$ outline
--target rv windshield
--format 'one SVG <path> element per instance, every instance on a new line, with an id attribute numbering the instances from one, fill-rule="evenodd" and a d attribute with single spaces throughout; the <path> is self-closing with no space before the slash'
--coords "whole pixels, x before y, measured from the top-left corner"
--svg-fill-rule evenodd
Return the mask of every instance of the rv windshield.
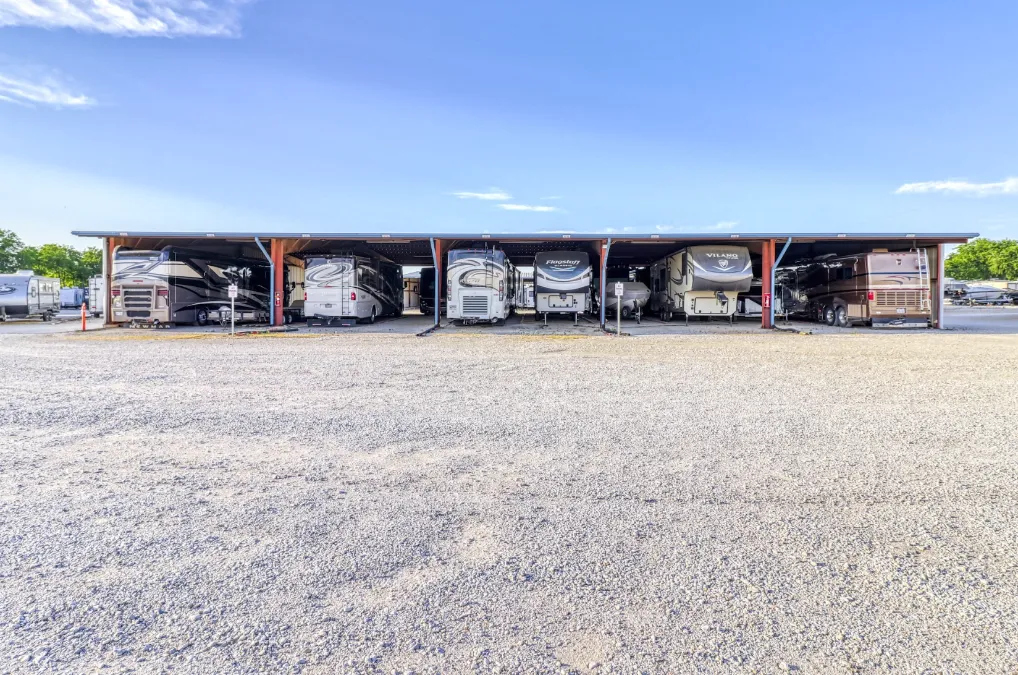
<path id="1" fill-rule="evenodd" d="M 505 253 L 499 250 L 487 249 L 459 249 L 450 251 L 448 255 L 450 263 L 459 260 L 467 258 L 486 257 L 492 261 L 500 264 L 504 262 L 505 258 Z"/>

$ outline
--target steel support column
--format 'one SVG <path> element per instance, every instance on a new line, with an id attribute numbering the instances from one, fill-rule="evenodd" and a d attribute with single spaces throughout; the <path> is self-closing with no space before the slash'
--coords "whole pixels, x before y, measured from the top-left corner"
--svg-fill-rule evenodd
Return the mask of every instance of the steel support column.
<path id="1" fill-rule="evenodd" d="M 762 243 L 761 299 L 762 328 L 768 329 L 773 327 L 773 316 L 770 308 L 763 306 L 764 302 L 764 298 L 770 295 L 771 299 L 771 307 L 773 307 L 773 274 L 776 243 L 774 239 L 766 240 Z"/>
<path id="2" fill-rule="evenodd" d="M 270 301 L 271 311 L 271 325 L 278 326 L 283 325 L 283 308 L 285 292 L 284 285 L 284 260 L 286 240 L 282 239 L 271 239 L 271 250 L 273 273 Z"/>
<path id="3" fill-rule="evenodd" d="M 782 249 L 778 253 L 776 257 L 772 259 L 770 278 L 770 284 L 772 291 L 771 305 L 768 311 L 771 325 L 773 328 L 776 304 L 773 294 L 773 290 L 775 287 L 775 280 L 776 270 L 782 261 L 786 253 L 792 242 L 792 237 L 789 236 Z M 773 247 L 772 254 L 773 256 Z"/>
<path id="4" fill-rule="evenodd" d="M 606 319 L 605 306 L 607 294 L 607 281 L 606 277 L 607 261 L 612 241 L 613 239 L 609 238 L 601 241 L 600 256 L 600 291 L 599 302 L 600 324 L 601 329 L 605 330 Z"/>

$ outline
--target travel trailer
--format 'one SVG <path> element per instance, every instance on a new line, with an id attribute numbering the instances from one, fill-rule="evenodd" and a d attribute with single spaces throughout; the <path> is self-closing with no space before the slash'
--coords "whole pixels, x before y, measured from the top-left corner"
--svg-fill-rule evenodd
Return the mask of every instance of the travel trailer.
<path id="1" fill-rule="evenodd" d="M 514 311 L 516 270 L 503 251 L 487 249 L 456 249 L 449 251 L 447 278 L 447 316 L 451 320 L 466 324 L 482 322 L 496 323 L 505 321 Z"/>
<path id="2" fill-rule="evenodd" d="M 88 286 L 89 291 L 88 296 L 88 311 L 94 317 L 98 317 L 102 316 L 105 302 L 105 289 L 102 275 L 97 275 L 90 278 Z"/>
<path id="3" fill-rule="evenodd" d="M 517 308 L 535 309 L 534 276 L 533 271 L 520 271 L 520 282 L 517 291 L 517 299 L 516 304 Z"/>
<path id="4" fill-rule="evenodd" d="M 873 252 L 818 260 L 800 269 L 798 285 L 808 299 L 808 315 L 815 320 L 843 327 L 858 323 L 876 326 L 911 327 L 928 327 L 931 323 L 931 307 L 927 257 L 924 249 L 905 252 Z"/>
<path id="5" fill-rule="evenodd" d="M 404 276 L 404 310 L 416 309 L 420 309 L 420 277 L 418 272 L 411 276 Z"/>
<path id="6" fill-rule="evenodd" d="M 60 279 L 38 276 L 29 269 L 12 274 L 0 275 L 0 322 L 5 321 L 9 318 L 29 318 L 38 317 L 45 321 L 51 320 L 60 310 Z"/>
<path id="7" fill-rule="evenodd" d="M 560 313 L 578 315 L 590 310 L 593 273 L 588 253 L 579 251 L 537 252 L 534 264 L 534 273 L 535 311 L 546 316 L 550 313 Z"/>
<path id="8" fill-rule="evenodd" d="M 404 296 L 402 267 L 374 253 L 344 252 L 343 253 L 311 254 L 305 256 L 305 275 L 304 279 L 305 297 L 304 314 L 308 324 L 329 326 L 355 321 L 374 323 L 377 318 L 402 315 Z"/>
<path id="9" fill-rule="evenodd" d="M 434 315 L 435 291 L 435 267 L 425 267 L 421 269 L 420 284 L 420 310 L 422 314 L 430 315 Z M 444 313 L 446 306 L 446 277 L 443 276 L 439 297 L 441 312 Z"/>
<path id="10" fill-rule="evenodd" d="M 664 321 L 670 321 L 674 314 L 682 314 L 687 321 L 690 316 L 725 317 L 732 321 L 736 311 L 739 294 L 749 291 L 753 278 L 751 257 L 748 248 L 742 246 L 720 245 L 702 245 L 682 249 L 651 265 L 650 270 L 651 291 L 650 310 L 655 313 Z"/>
<path id="11" fill-rule="evenodd" d="M 84 289 L 76 287 L 60 288 L 60 304 L 61 308 L 80 308 L 85 301 L 85 293 Z"/>
<path id="12" fill-rule="evenodd" d="M 231 303 L 228 292 L 230 284 L 238 285 L 238 295 L 235 301 L 236 321 L 267 321 L 269 309 L 270 267 L 265 259 L 229 256 L 172 246 L 156 250 L 137 250 L 121 247 L 114 249 L 111 289 L 111 323 L 136 325 L 169 326 L 178 323 L 192 323 L 202 327 L 212 321 L 228 322 Z"/>

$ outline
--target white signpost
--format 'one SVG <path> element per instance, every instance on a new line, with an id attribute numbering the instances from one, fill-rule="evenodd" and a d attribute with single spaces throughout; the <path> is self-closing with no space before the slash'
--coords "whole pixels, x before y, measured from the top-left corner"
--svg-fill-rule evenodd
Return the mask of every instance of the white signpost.
<path id="1" fill-rule="evenodd" d="M 235 300 L 238 294 L 238 286 L 235 284 L 230 284 L 228 288 L 228 296 L 231 301 L 231 336 L 235 335 Z"/>
<path id="2" fill-rule="evenodd" d="M 614 290 L 617 301 L 617 335 L 621 335 L 621 316 L 623 289 L 623 282 L 616 282 L 614 286 Z"/>

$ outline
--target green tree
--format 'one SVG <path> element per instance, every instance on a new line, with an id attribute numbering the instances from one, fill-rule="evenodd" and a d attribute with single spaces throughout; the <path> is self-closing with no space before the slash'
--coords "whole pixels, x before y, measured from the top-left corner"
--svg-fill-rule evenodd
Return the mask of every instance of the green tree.
<path id="1" fill-rule="evenodd" d="M 1012 280 L 1018 280 L 1018 241 L 1014 240 L 1002 240 L 996 242 L 997 246 L 990 258 L 990 270 L 994 277 Z"/>
<path id="2" fill-rule="evenodd" d="M 88 279 L 101 273 L 102 267 L 102 250 L 98 247 L 90 247 L 83 250 L 81 256 L 81 286 L 87 286 Z"/>
<path id="3" fill-rule="evenodd" d="M 998 247 L 997 242 L 981 238 L 959 246 L 945 261 L 945 272 L 947 276 L 960 280 L 983 280 L 993 278 L 993 273 L 990 262 Z"/>
<path id="4" fill-rule="evenodd" d="M 82 285 L 81 279 L 82 269 L 82 253 L 73 247 L 54 244 L 45 244 L 37 249 L 33 268 L 37 274 L 59 278 L 62 286 L 68 287 Z"/>
<path id="5" fill-rule="evenodd" d="M 17 271 L 20 260 L 20 254 L 24 247 L 22 241 L 13 231 L 0 229 L 0 273 L 11 273 Z"/>

